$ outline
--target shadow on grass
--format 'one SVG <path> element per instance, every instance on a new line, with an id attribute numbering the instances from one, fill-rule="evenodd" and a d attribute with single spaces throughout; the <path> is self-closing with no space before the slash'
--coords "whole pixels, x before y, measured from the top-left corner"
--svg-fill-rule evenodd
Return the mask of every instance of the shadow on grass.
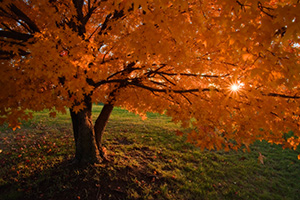
<path id="1" fill-rule="evenodd" d="M 74 199 L 89 199 L 93 200 L 112 199 L 299 199 L 300 186 L 298 182 L 299 163 L 295 161 L 289 152 L 280 150 L 277 146 L 271 146 L 264 143 L 260 143 L 253 147 L 262 150 L 262 154 L 267 155 L 267 151 L 275 153 L 271 157 L 270 152 L 264 165 L 258 164 L 253 154 L 233 152 L 229 153 L 198 152 L 184 153 L 165 149 L 164 153 L 156 148 L 149 146 L 132 144 L 129 139 L 124 136 L 117 140 L 115 145 L 111 143 L 108 154 L 110 162 L 84 167 L 71 164 L 71 159 L 65 159 L 50 167 L 31 173 L 28 177 L 24 176 L 17 181 L 4 184 L 0 187 L 0 199 L 14 200 L 55 199 L 59 200 Z M 270 159 L 282 152 L 281 160 Z"/>
<path id="2" fill-rule="evenodd" d="M 128 156 L 111 154 L 109 156 L 109 162 L 100 164 L 85 166 L 80 166 L 72 164 L 72 160 L 65 160 L 49 168 L 36 172 L 25 178 L 21 178 L 13 183 L 3 184 L 0 188 L 0 199 L 7 200 L 24 200 L 43 199 L 48 200 L 53 199 L 57 200 L 78 199 L 101 200 L 110 199 L 114 200 L 127 199 L 165 199 L 162 195 L 160 189 L 165 184 L 169 183 L 169 180 L 155 173 L 153 174 L 147 165 L 152 150 L 147 147 L 140 148 L 136 147 Z M 138 156 L 138 160 L 130 161 L 133 156 Z"/>
<path id="3" fill-rule="evenodd" d="M 96 166 L 81 167 L 76 165 L 71 164 L 71 160 L 66 160 L 50 168 L 39 172 L 37 172 L 23 180 L 19 180 L 15 184 L 3 185 L 0 189 L 1 199 L 20 199 L 24 200 L 41 199 L 115 199 L 126 199 L 127 195 L 125 189 L 127 186 L 126 181 L 122 180 L 122 177 L 130 177 L 130 173 L 136 173 L 128 169 L 124 168 L 122 171 L 118 171 L 117 177 L 113 177 L 110 171 L 110 164 L 103 164 Z"/>

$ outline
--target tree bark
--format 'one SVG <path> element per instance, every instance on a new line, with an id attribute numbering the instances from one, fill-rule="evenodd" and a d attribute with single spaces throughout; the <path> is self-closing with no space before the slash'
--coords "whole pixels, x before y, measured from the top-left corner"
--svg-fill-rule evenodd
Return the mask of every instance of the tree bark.
<path id="1" fill-rule="evenodd" d="M 96 141 L 95 133 L 93 124 L 92 119 L 92 107 L 91 98 L 88 96 L 86 96 L 84 101 L 86 107 L 82 110 L 76 113 L 71 108 L 70 111 L 72 121 L 75 143 L 75 162 L 80 164 L 87 163 L 97 163 L 101 162 L 101 159 L 99 150 Z"/>
<path id="2" fill-rule="evenodd" d="M 109 118 L 114 106 L 111 104 L 105 104 L 102 109 L 102 110 L 95 123 L 95 127 L 94 128 L 96 136 L 96 141 L 100 154 L 100 155 L 103 159 L 107 159 L 104 150 L 103 152 L 102 143 L 102 137 Z"/>

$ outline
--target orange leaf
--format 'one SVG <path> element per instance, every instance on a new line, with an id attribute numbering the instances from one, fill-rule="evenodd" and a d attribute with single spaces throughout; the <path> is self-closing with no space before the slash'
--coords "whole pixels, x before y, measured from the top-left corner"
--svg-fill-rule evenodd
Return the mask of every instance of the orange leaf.
<path id="1" fill-rule="evenodd" d="M 250 54 L 243 54 L 242 57 L 244 61 L 250 60 L 252 57 L 252 55 Z"/>
<path id="2" fill-rule="evenodd" d="M 184 133 L 181 131 L 177 130 L 176 133 L 177 136 L 182 136 Z"/>
<path id="3" fill-rule="evenodd" d="M 18 129 L 22 128 L 18 125 L 16 127 L 15 125 L 12 129 L 14 132 L 17 128 Z"/>
<path id="4" fill-rule="evenodd" d="M 55 118 L 56 116 L 56 112 L 50 112 L 49 115 L 50 117 Z"/>
<path id="5" fill-rule="evenodd" d="M 263 156 L 259 151 L 259 155 L 258 159 L 262 165 L 263 163 L 264 165 L 264 160 L 265 156 Z"/>

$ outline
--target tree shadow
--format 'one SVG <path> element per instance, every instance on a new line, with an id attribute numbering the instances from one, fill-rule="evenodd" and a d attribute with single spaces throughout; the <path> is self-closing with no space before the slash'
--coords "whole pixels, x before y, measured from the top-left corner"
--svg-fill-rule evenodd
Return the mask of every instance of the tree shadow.
<path id="1" fill-rule="evenodd" d="M 111 152 L 108 156 L 109 161 L 98 164 L 83 166 L 73 163 L 71 159 L 66 159 L 48 168 L 36 172 L 32 172 L 30 176 L 18 180 L 18 182 L 11 183 L 0 187 L 0 199 L 15 200 L 32 200 L 36 199 L 55 200 L 69 200 L 73 199 L 104 200 L 109 199 L 113 200 L 132 199 L 141 199 L 146 198 L 145 189 L 157 192 L 158 188 L 169 181 L 159 174 L 155 174 L 147 167 L 147 163 L 152 161 L 154 153 L 151 148 L 144 146 L 142 147 L 136 147 L 129 151 L 127 155 L 116 155 Z M 161 197 L 159 193 L 150 195 L 153 197 Z M 140 163 L 135 166 L 134 162 Z M 122 138 L 121 146 L 124 139 Z"/>
<path id="2" fill-rule="evenodd" d="M 74 199 L 116 199 L 126 199 L 127 196 L 125 188 L 127 187 L 126 182 L 114 176 L 106 169 L 110 163 L 104 164 L 84 166 L 80 166 L 72 163 L 72 160 L 66 160 L 47 169 L 34 173 L 30 176 L 21 180 L 18 180 L 19 183 L 3 185 L 0 189 L 1 198 L 5 199 L 24 200 L 43 199 L 48 200 L 53 199 L 57 200 Z M 130 170 L 123 170 L 122 172 L 118 172 L 118 176 L 127 176 Z"/>

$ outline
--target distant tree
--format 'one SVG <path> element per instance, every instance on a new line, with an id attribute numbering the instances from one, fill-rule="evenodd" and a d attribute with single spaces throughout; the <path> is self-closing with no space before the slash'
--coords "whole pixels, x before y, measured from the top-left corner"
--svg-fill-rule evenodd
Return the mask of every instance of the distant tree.
<path id="1" fill-rule="evenodd" d="M 1 62 L 0 75 L 0 116 L 1 124 L 7 122 L 14 129 L 20 126 L 20 121 L 29 119 L 32 115 L 25 110 L 38 111 L 49 108 L 51 116 L 55 116 L 56 112 L 66 113 L 66 108 L 70 108 L 76 147 L 76 161 L 83 163 L 100 162 L 103 155 L 101 144 L 103 132 L 114 106 L 120 106 L 143 116 L 148 111 L 168 114 L 184 127 L 191 127 L 192 131 L 188 135 L 188 141 L 207 149 L 239 149 L 243 144 L 247 147 L 256 140 L 266 140 L 271 143 L 282 144 L 284 148 L 296 149 L 300 141 L 299 121 L 300 75 L 299 45 L 300 31 L 300 6 L 298 0 L 263 0 L 259 1 L 207 0 L 176 1 L 172 0 L 1 0 L 0 9 L 0 58 Z M 103 109 L 93 126 L 91 116 L 92 103 L 104 102 Z M 288 138 L 282 136 L 289 131 L 293 131 L 293 136 Z"/>

